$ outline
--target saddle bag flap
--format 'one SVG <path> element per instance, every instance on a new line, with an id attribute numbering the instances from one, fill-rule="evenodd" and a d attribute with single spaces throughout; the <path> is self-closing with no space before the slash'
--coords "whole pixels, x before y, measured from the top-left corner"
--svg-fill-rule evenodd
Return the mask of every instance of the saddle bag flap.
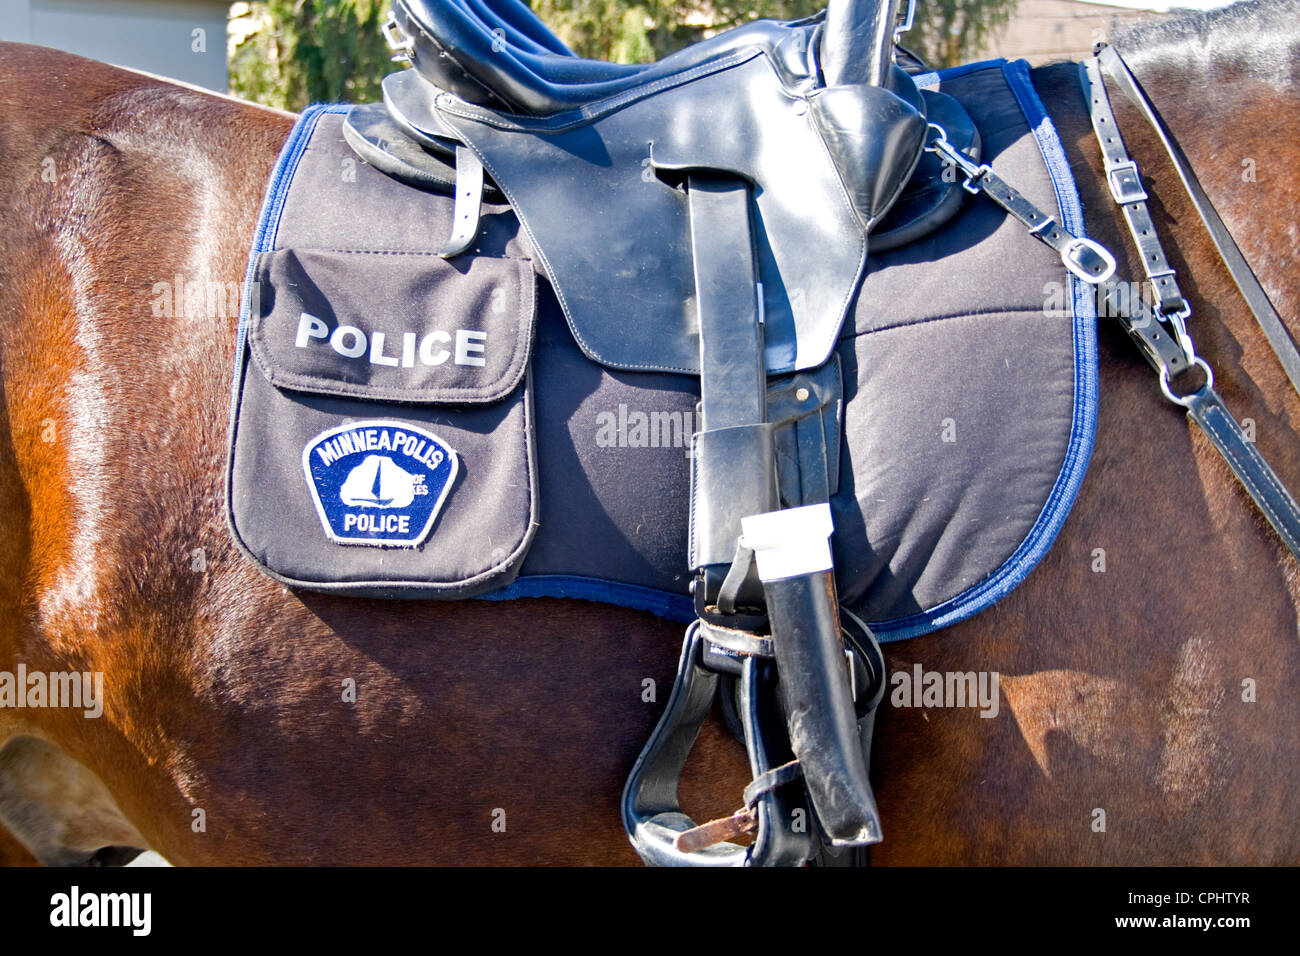
<path id="1" fill-rule="evenodd" d="M 275 579 L 295 586 L 377 597 L 467 597 L 511 582 L 536 529 L 537 496 L 529 365 L 536 309 L 535 274 L 530 259 L 506 254 L 463 256 L 451 263 L 427 252 L 295 247 L 257 253 L 251 274 L 247 328 L 235 397 L 228 495 L 231 526 L 242 549 Z"/>
<path id="2" fill-rule="evenodd" d="M 413 403 L 484 403 L 502 399 L 520 384 L 528 358 L 535 313 L 535 275 L 529 260 L 468 255 L 449 262 L 432 253 L 321 249 L 285 249 L 260 254 L 254 271 L 258 302 L 250 312 L 249 343 L 260 368 L 273 385 L 319 394 Z"/>

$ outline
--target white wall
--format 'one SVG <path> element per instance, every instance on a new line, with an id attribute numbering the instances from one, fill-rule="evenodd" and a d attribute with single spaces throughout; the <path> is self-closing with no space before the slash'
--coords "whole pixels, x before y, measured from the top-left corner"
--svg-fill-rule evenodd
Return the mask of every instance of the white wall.
<path id="1" fill-rule="evenodd" d="M 226 59 L 226 19 L 230 4 L 221 0 L 0 0 L 0 39 L 32 43 L 61 49 L 88 57 L 181 80 L 225 93 L 228 86 Z"/>

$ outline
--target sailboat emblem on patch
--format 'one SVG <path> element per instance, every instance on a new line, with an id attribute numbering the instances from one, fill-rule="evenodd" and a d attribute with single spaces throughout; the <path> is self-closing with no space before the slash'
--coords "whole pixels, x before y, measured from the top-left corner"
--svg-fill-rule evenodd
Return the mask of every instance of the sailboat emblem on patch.
<path id="1" fill-rule="evenodd" d="M 370 420 L 346 424 L 319 434 L 304 447 L 302 460 L 307 482 L 327 536 L 337 543 L 389 547 L 413 547 L 425 540 L 456 478 L 459 463 L 455 451 L 435 435 L 408 423 L 385 420 Z"/>

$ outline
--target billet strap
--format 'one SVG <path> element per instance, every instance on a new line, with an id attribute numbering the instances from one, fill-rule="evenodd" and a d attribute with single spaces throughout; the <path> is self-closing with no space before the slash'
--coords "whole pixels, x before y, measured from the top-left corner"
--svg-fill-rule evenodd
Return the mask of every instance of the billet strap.
<path id="1" fill-rule="evenodd" d="M 1296 391 L 1300 394 L 1300 353 L 1268 296 L 1202 187 L 1183 151 L 1133 74 L 1114 46 L 1099 44 L 1095 59 L 1156 131 L 1224 263 Z M 1106 95 L 1102 86 L 1102 99 Z"/>

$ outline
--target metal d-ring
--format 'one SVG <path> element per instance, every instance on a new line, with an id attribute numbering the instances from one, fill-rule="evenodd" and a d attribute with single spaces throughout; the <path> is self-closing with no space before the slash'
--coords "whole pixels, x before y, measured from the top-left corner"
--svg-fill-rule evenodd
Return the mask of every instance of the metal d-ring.
<path id="1" fill-rule="evenodd" d="M 1193 364 L 1201 369 L 1206 377 L 1206 381 L 1199 389 L 1187 396 L 1179 396 L 1173 393 L 1170 387 L 1169 369 L 1167 365 L 1162 366 L 1160 372 L 1160 386 L 1165 396 L 1172 402 L 1185 408 L 1191 408 L 1191 399 L 1202 391 L 1213 388 L 1214 382 L 1213 371 L 1206 361 L 1198 356 L 1194 356 Z"/>

